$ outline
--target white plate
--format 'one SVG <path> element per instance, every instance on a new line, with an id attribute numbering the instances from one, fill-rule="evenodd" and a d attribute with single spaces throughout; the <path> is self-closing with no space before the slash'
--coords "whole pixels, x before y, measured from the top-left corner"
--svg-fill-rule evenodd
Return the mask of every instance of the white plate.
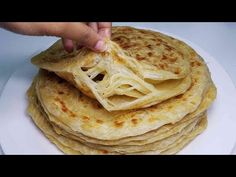
<path id="1" fill-rule="evenodd" d="M 33 77 L 37 72 L 38 69 L 28 62 L 25 66 L 20 67 L 10 78 L 5 87 L 0 100 L 0 142 L 5 154 L 62 154 L 41 132 L 27 115 L 26 110 L 27 105 L 26 92 L 32 81 Z M 230 154 L 236 141 L 236 90 L 234 85 L 228 75 L 215 59 L 196 45 L 173 34 L 162 32 L 186 42 L 198 52 L 205 60 L 212 74 L 213 81 L 216 85 L 218 93 L 217 98 L 211 107 L 208 112 L 208 126 L 206 130 L 182 150 L 179 154 Z"/>

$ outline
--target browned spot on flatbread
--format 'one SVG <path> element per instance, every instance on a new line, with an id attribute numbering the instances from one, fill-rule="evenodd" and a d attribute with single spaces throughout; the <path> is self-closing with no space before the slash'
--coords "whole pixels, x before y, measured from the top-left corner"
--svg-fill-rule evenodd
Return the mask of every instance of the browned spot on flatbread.
<path id="1" fill-rule="evenodd" d="M 177 99 L 181 99 L 183 95 L 183 94 L 179 95 L 175 97 Z"/>
<path id="2" fill-rule="evenodd" d="M 89 121 L 90 119 L 90 118 L 86 116 L 82 116 L 82 119 L 85 121 Z"/>
<path id="3" fill-rule="evenodd" d="M 164 54 L 161 59 L 164 60 L 168 59 L 167 58 L 166 54 L 165 56 Z"/>
<path id="4" fill-rule="evenodd" d="M 174 50 L 174 48 L 168 45 L 164 44 L 162 44 L 166 47 L 164 48 L 169 51 L 169 52 L 173 50 Z"/>
<path id="5" fill-rule="evenodd" d="M 152 49 L 152 44 L 151 46 L 150 44 L 146 46 L 147 48 Z"/>
<path id="6" fill-rule="evenodd" d="M 71 113 L 71 117 L 76 117 L 76 113 L 75 115 L 72 111 Z"/>
<path id="7" fill-rule="evenodd" d="M 137 44 L 135 43 L 128 43 L 130 44 L 126 43 L 128 44 L 123 45 L 123 49 L 133 48 L 137 46 Z"/>
<path id="8" fill-rule="evenodd" d="M 162 39 L 158 38 L 154 39 L 156 40 L 156 42 L 162 43 L 164 41 Z"/>
<path id="9" fill-rule="evenodd" d="M 173 72 L 176 74 L 180 74 L 180 69 L 179 68 L 175 68 L 177 69 Z"/>
<path id="10" fill-rule="evenodd" d="M 197 66 L 201 66 L 202 64 L 198 61 L 194 61 L 190 62 L 190 63 L 192 67 Z"/>
<path id="11" fill-rule="evenodd" d="M 65 93 L 62 91 L 58 91 L 58 95 L 59 93 L 60 95 Z"/>
<path id="12" fill-rule="evenodd" d="M 146 32 L 142 30 L 138 31 L 143 34 L 146 34 Z"/>
<path id="13" fill-rule="evenodd" d="M 159 67 L 162 69 L 164 69 L 164 64 L 160 63 L 162 64 L 159 64 Z"/>
<path id="14" fill-rule="evenodd" d="M 194 67 L 194 62 L 190 62 L 191 67 Z"/>
<path id="15" fill-rule="evenodd" d="M 138 119 L 134 118 L 130 120 L 132 121 L 131 122 L 135 125 L 139 124 L 138 123 Z"/>
<path id="16" fill-rule="evenodd" d="M 156 39 L 154 38 L 151 38 L 149 39 L 153 41 L 156 42 Z"/>
<path id="17" fill-rule="evenodd" d="M 100 151 L 104 154 L 108 154 L 108 151 L 106 150 L 102 150 Z"/>
<path id="18" fill-rule="evenodd" d="M 136 59 L 139 60 L 144 60 L 146 58 L 139 55 L 136 55 Z"/>
<path id="19" fill-rule="evenodd" d="M 98 119 L 96 119 L 96 122 L 100 124 L 104 123 L 103 122 L 102 120 Z"/>
<path id="20" fill-rule="evenodd" d="M 102 107 L 102 105 L 98 102 L 93 102 L 92 104 L 93 108 L 97 109 L 101 109 Z"/>
<path id="21" fill-rule="evenodd" d="M 148 52 L 148 56 L 151 57 L 153 55 L 152 52 Z"/>
<path id="22" fill-rule="evenodd" d="M 196 64 L 199 66 L 201 66 L 201 63 L 199 62 Z"/>
<path id="23" fill-rule="evenodd" d="M 114 121 L 115 126 L 119 128 L 123 126 L 124 122 L 123 121 L 119 121 L 118 120 Z"/>
<path id="24" fill-rule="evenodd" d="M 61 100 L 59 100 L 61 99 L 57 97 L 56 99 L 55 97 L 55 101 L 59 102 L 61 106 L 61 110 L 66 113 L 71 117 L 76 117 L 76 114 L 75 114 L 70 110 L 66 107 L 65 103 Z"/>
<path id="25" fill-rule="evenodd" d="M 115 41 L 121 41 L 121 37 L 117 37 L 112 39 Z"/>
<path id="26" fill-rule="evenodd" d="M 68 110 L 68 109 L 65 105 L 63 101 L 58 98 L 55 98 L 55 101 L 59 102 L 61 106 L 61 108 L 63 112 L 67 112 Z"/>
<path id="27" fill-rule="evenodd" d="M 174 62 L 176 62 L 177 58 L 169 58 L 169 61 L 173 63 Z"/>

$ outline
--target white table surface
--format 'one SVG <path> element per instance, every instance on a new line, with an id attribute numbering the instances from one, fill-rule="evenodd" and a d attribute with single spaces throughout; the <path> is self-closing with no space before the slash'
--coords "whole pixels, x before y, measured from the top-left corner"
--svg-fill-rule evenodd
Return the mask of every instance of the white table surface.
<path id="1" fill-rule="evenodd" d="M 113 25 L 124 25 L 144 27 L 155 28 L 159 30 L 168 32 L 189 40 L 198 45 L 216 59 L 223 67 L 229 75 L 236 86 L 236 23 L 113 23 Z M 4 87 L 4 86 L 11 75 L 13 71 L 21 67 L 25 62 L 29 62 L 31 56 L 35 54 L 37 51 L 46 49 L 49 45 L 53 43 L 58 38 L 52 37 L 37 37 L 25 36 L 16 34 L 0 29 L 0 96 L 2 92 Z M 233 151 L 233 153 L 236 154 L 236 146 Z M 1 148 L 0 153 L 1 155 Z"/>

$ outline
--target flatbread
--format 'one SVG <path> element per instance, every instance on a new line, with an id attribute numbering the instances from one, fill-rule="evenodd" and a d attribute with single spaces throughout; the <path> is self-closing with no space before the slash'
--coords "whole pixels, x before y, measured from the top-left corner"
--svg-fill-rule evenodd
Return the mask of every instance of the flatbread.
<path id="1" fill-rule="evenodd" d="M 197 110 L 193 113 L 187 116 L 180 121 L 174 124 L 165 125 L 154 131 L 146 133 L 146 135 L 142 135 L 134 137 L 129 137 L 126 139 L 125 138 L 126 142 L 125 144 L 119 144 L 116 146 L 109 146 L 99 145 L 95 143 L 88 143 L 86 137 L 84 141 L 84 135 L 82 139 L 80 134 L 79 136 L 69 134 L 62 129 L 59 128 L 54 125 L 53 128 L 58 134 L 68 137 L 83 143 L 90 147 L 102 150 L 109 152 L 128 153 L 136 152 L 145 150 L 148 151 L 156 149 L 161 148 L 161 149 L 169 145 L 175 141 L 177 139 L 189 132 L 194 126 L 198 121 L 200 116 L 201 117 L 206 114 L 202 113 L 210 106 L 215 97 L 215 87 L 212 85 L 205 96 L 204 100 L 202 102 Z M 144 139 L 140 141 L 132 141 L 132 139 Z M 116 143 L 123 142 L 121 141 L 117 141 Z M 162 139 L 166 139 L 163 143 Z M 128 142 L 127 140 L 131 140 L 131 142 Z M 106 145 L 107 143 L 109 141 L 106 141 Z M 114 141 L 111 142 L 114 143 Z"/>
<path id="2" fill-rule="evenodd" d="M 29 103 L 28 110 L 28 112 L 37 126 L 38 126 L 51 142 L 52 142 L 61 150 L 67 154 L 119 154 L 128 154 L 128 152 L 115 152 L 109 151 L 105 149 L 100 149 L 92 148 L 89 146 L 78 141 L 73 140 L 67 137 L 65 137 L 56 133 L 51 126 L 51 125 L 43 115 L 39 108 L 39 106 L 35 92 L 32 85 L 32 87 L 28 90 Z M 177 138 L 184 136 L 184 134 L 188 133 L 194 126 L 193 127 L 194 124 L 187 129 L 189 130 L 181 133 L 185 133 L 178 136 L 177 134 Z M 165 138 L 163 144 L 170 143 L 170 139 L 175 139 L 175 137 Z M 159 151 L 163 151 L 168 149 L 168 146 L 163 149 L 163 145 Z M 168 145 L 172 148 L 174 145 L 172 144 Z M 178 143 L 180 143 L 180 140 L 178 140 Z M 155 149 L 159 147 L 155 146 Z"/>
<path id="3" fill-rule="evenodd" d="M 69 84 L 52 73 L 49 73 L 45 71 L 41 72 L 40 76 L 36 85 L 36 92 L 42 106 L 47 114 L 51 114 L 50 118 L 56 118 L 49 120 L 60 126 L 65 125 L 75 132 L 81 133 L 89 137 L 104 140 L 111 140 L 120 139 L 129 136 L 134 136 L 142 134 L 158 128 L 166 124 L 178 122 L 180 120 L 188 114 L 196 110 L 200 104 L 205 93 L 211 84 L 211 82 L 208 70 L 204 62 L 198 58 L 193 58 L 189 60 L 193 63 L 191 75 L 192 77 L 192 85 L 185 93 L 180 96 L 169 99 L 162 103 L 143 109 L 123 111 L 115 111 L 109 112 L 102 107 L 97 101 L 83 95 L 80 91 Z"/>
<path id="4" fill-rule="evenodd" d="M 207 126 L 207 117 L 204 117 L 197 125 L 193 130 L 193 131 L 188 134 L 185 135 L 180 138 L 180 139 L 170 146 L 168 147 L 170 148 L 160 152 L 159 150 L 154 151 L 140 152 L 137 154 L 142 155 L 155 155 L 159 154 L 164 155 L 170 155 L 178 153 L 181 150 L 186 146 L 195 138 L 205 130 Z M 134 155 L 138 153 L 132 153 Z"/>
<path id="5" fill-rule="evenodd" d="M 115 39 L 123 48 L 108 39 L 107 42 L 108 50 L 103 53 L 96 53 L 86 48 L 84 48 L 71 54 L 64 53 L 62 42 L 58 41 L 48 49 L 33 58 L 31 62 L 41 68 L 54 72 L 71 83 L 82 91 L 86 95 L 90 97 L 95 98 L 101 103 L 103 107 L 109 111 L 126 110 L 130 109 L 143 108 L 159 103 L 167 99 L 185 92 L 189 87 L 191 83 L 191 79 L 189 75 L 190 71 L 190 64 L 188 59 L 193 54 L 192 50 L 181 43 L 165 35 L 155 32 L 140 30 L 129 28 L 115 28 L 114 33 Z M 136 45 L 130 46 L 125 45 L 117 36 L 116 32 L 125 32 L 129 30 L 130 43 L 135 42 Z M 143 58 L 148 58 L 145 60 L 141 60 L 140 57 L 131 55 L 135 51 L 137 47 L 141 50 Z M 158 42 L 153 43 L 154 38 Z"/>
<path id="6" fill-rule="evenodd" d="M 113 27 L 112 41 L 106 39 L 108 50 L 103 53 L 96 53 L 86 48 L 70 53 L 65 53 L 61 40 L 58 41 L 47 50 L 34 57 L 31 62 L 39 67 L 39 71 L 27 93 L 29 101 L 28 112 L 35 124 L 40 128 L 47 138 L 66 154 L 107 154 L 111 155 L 128 154 L 174 154 L 178 152 L 207 127 L 207 111 L 216 96 L 216 88 L 211 78 L 209 70 L 205 62 L 193 49 L 183 42 L 163 34 L 156 32 L 126 27 Z"/>

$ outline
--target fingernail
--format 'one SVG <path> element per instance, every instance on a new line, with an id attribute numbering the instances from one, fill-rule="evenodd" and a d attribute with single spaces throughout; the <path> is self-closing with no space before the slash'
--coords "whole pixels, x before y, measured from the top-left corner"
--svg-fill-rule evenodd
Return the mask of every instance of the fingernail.
<path id="1" fill-rule="evenodd" d="M 108 49 L 107 48 L 107 47 L 104 41 L 103 40 L 99 40 L 96 44 L 95 46 L 95 50 L 102 52 Z"/>

